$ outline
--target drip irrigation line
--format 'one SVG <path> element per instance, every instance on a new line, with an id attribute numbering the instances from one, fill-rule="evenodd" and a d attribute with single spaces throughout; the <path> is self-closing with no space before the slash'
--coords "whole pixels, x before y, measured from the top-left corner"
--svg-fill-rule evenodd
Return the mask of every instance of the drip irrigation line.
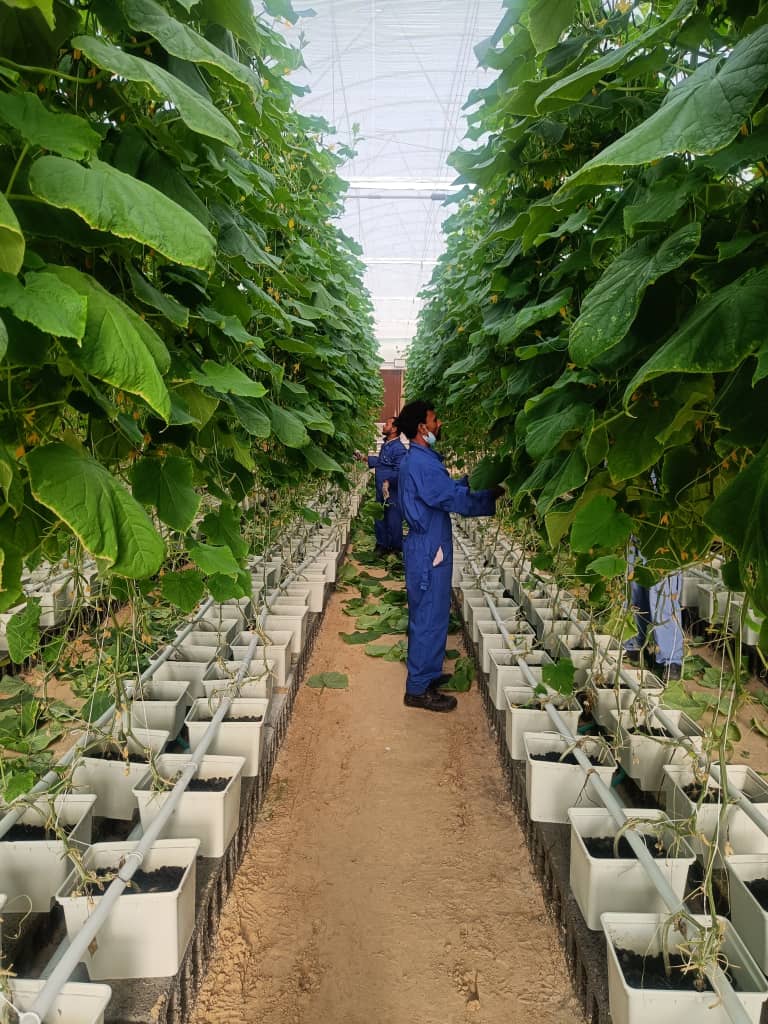
<path id="1" fill-rule="evenodd" d="M 189 783 L 199 769 L 201 761 L 214 739 L 220 725 L 230 709 L 233 697 L 238 692 L 258 645 L 258 638 L 254 637 L 249 646 L 242 664 L 233 681 L 231 691 L 222 700 L 208 727 L 161 809 L 132 851 L 125 855 L 125 862 L 114 879 L 100 898 L 93 912 L 87 919 L 80 932 L 75 936 L 35 999 L 31 1010 L 20 1013 L 19 1024 L 40 1024 L 51 1009 L 62 987 L 68 980 L 100 929 L 106 922 L 113 907 L 153 846 L 178 804 Z"/>
<path id="2" fill-rule="evenodd" d="M 594 772 L 592 764 L 554 705 L 549 701 L 543 707 L 557 731 L 571 747 L 576 761 L 593 783 L 598 795 L 617 826 L 621 829 L 628 819 L 622 804 L 606 783 Z M 689 922 L 690 915 L 685 905 L 676 895 L 643 841 L 630 828 L 624 835 L 638 860 L 667 907 L 671 915 L 683 915 L 682 928 Z M 750 1017 L 721 968 L 714 965 L 705 967 L 704 972 L 721 1001 L 733 1024 L 749 1024 Z M 507 645 L 509 640 L 509 633 L 499 615 L 491 595 L 486 592 L 485 599 Z M 526 661 L 520 654 L 515 659 L 527 684 L 535 690 L 538 685 Z M 477 573 L 477 565 L 471 558 L 460 539 L 459 544 L 467 557 L 473 569 Z M 639 692 L 642 688 L 632 679 L 634 692 Z M 574 621 L 572 611 L 568 617 Z M 697 922 L 693 922 L 697 927 L 701 927 Z"/>

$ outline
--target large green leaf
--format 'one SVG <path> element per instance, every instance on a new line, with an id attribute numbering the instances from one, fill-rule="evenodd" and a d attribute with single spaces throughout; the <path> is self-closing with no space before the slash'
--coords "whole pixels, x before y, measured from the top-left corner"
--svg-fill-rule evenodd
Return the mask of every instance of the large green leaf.
<path id="1" fill-rule="evenodd" d="M 628 542 L 632 526 L 632 519 L 617 508 L 613 500 L 605 495 L 598 495 L 577 511 L 571 531 L 570 540 L 572 550 L 576 552 L 588 552 L 594 549 L 614 549 Z"/>
<path id="2" fill-rule="evenodd" d="M 509 320 L 501 325 L 499 333 L 499 344 L 503 349 L 510 345 L 526 330 L 541 321 L 557 314 L 559 310 L 567 305 L 571 295 L 571 289 L 567 288 L 548 299 L 538 303 L 533 303 L 522 308 Z"/>
<path id="3" fill-rule="evenodd" d="M 607 269 L 583 300 L 579 316 L 570 328 L 570 356 L 578 365 L 589 365 L 617 344 L 626 334 L 636 316 L 647 287 L 663 276 L 685 263 L 695 251 L 700 241 L 701 227 L 699 221 L 685 226 L 665 240 L 661 245 L 650 239 L 644 239 L 624 251 Z"/>
<path id="4" fill-rule="evenodd" d="M 161 579 L 161 591 L 163 599 L 174 605 L 186 613 L 191 612 L 198 604 L 204 596 L 205 588 L 203 577 L 199 571 L 190 569 L 178 572 L 166 572 Z"/>
<path id="5" fill-rule="evenodd" d="M 33 449 L 27 456 L 31 488 L 34 498 L 65 522 L 86 549 L 116 574 L 133 578 L 143 578 L 153 575 L 161 565 L 165 554 L 164 544 L 143 509 L 120 483 L 102 466 L 83 451 L 76 451 L 65 444 L 57 442 Z"/>
<path id="6" fill-rule="evenodd" d="M 74 289 L 52 273 L 40 272 L 28 272 L 23 284 L 16 276 L 0 273 L 0 307 L 8 308 L 18 320 L 31 323 L 40 330 L 58 336 L 82 339 L 86 326 L 87 300 Z"/>
<path id="7" fill-rule="evenodd" d="M 736 44 L 728 58 L 715 57 L 709 60 L 669 92 L 658 110 L 639 125 L 603 150 L 567 180 L 565 188 L 587 183 L 604 184 L 621 180 L 623 168 L 648 163 L 674 153 L 713 154 L 731 142 L 768 86 L 768 26 L 764 26 Z"/>
<path id="8" fill-rule="evenodd" d="M 176 77 L 155 64 L 127 53 L 99 38 L 84 36 L 75 36 L 71 42 L 72 47 L 80 49 L 94 64 L 130 81 L 146 83 L 159 96 L 173 104 L 182 120 L 193 132 L 216 139 L 235 147 L 239 147 L 239 135 L 228 119 L 208 100 Z"/>
<path id="9" fill-rule="evenodd" d="M 288 410 L 277 405 L 268 399 L 265 405 L 275 433 L 279 440 L 288 447 L 297 448 L 302 448 L 309 443 L 309 436 L 301 420 Z"/>
<path id="10" fill-rule="evenodd" d="M 765 343 L 766 331 L 765 299 L 768 287 L 768 268 L 751 270 L 698 304 L 679 330 L 648 360 L 634 376 L 627 387 L 623 397 L 626 404 L 634 393 L 644 382 L 667 373 L 696 373 L 729 372 L 735 370 L 745 358 Z"/>
<path id="11" fill-rule="evenodd" d="M 154 0 L 122 0 L 122 7 L 128 22 L 135 31 L 148 33 L 158 40 L 166 51 L 181 59 L 206 66 L 215 74 L 246 85 L 258 96 L 262 88 L 258 75 L 248 67 L 235 60 L 190 27 L 173 18 Z"/>
<path id="12" fill-rule="evenodd" d="M 8 646 L 8 651 L 13 662 L 19 664 L 36 652 L 40 642 L 40 631 L 39 622 L 41 614 L 41 607 L 38 599 L 28 600 L 24 608 L 12 616 L 8 622 L 6 635 Z"/>
<path id="13" fill-rule="evenodd" d="M 241 370 L 230 363 L 216 363 L 210 360 L 206 360 L 199 371 L 193 372 L 192 377 L 196 383 L 209 388 L 221 394 L 230 394 L 248 397 L 260 398 L 266 394 L 266 389 L 263 384 L 250 378 Z"/>
<path id="14" fill-rule="evenodd" d="M 13 127 L 29 145 L 42 148 L 75 160 L 87 159 L 96 153 L 101 143 L 101 137 L 84 118 L 64 112 L 55 113 L 49 110 L 35 93 L 27 91 L 21 93 L 0 93 L 0 120 Z"/>
<path id="15" fill-rule="evenodd" d="M 529 31 L 537 52 L 541 53 L 555 46 L 562 32 L 567 28 L 574 13 L 578 6 L 578 0 L 536 0 L 531 6 L 528 15 Z"/>
<path id="16" fill-rule="evenodd" d="M 339 463 L 314 443 L 310 442 L 301 448 L 302 454 L 313 468 L 326 472 L 343 472 L 342 468 Z"/>
<path id="17" fill-rule="evenodd" d="M 239 566 L 229 546 L 225 545 L 211 545 L 201 542 L 192 542 L 189 547 L 189 555 L 193 562 L 206 574 L 214 574 L 218 573 L 229 576 L 236 576 L 240 570 Z"/>
<path id="18" fill-rule="evenodd" d="M 97 161 L 89 168 L 61 157 L 45 156 L 35 161 L 29 174 L 29 186 L 34 195 L 53 206 L 74 211 L 91 226 L 123 238 L 133 239 L 156 250 L 175 262 L 205 270 L 212 266 L 215 253 L 215 241 L 206 228 L 191 214 L 153 187 L 107 164 Z"/>
<path id="19" fill-rule="evenodd" d="M 142 504 L 154 506 L 161 520 L 174 529 L 184 532 L 192 525 L 202 500 L 193 487 L 193 465 L 189 460 L 174 456 L 169 456 L 162 460 L 145 458 L 135 464 L 131 475 L 133 496 Z"/>
<path id="20" fill-rule="evenodd" d="M 70 358 L 83 371 L 120 389 L 138 395 L 167 421 L 170 417 L 171 401 L 160 371 L 169 367 L 168 354 L 158 336 L 122 301 L 105 290 L 92 278 L 72 268 L 49 266 L 49 270 L 88 300 L 86 328 L 81 344 L 65 343 Z"/>
<path id="21" fill-rule="evenodd" d="M 22 267 L 25 249 L 25 240 L 18 221 L 14 212 L 4 195 L 0 191 L 0 271 L 16 275 Z"/>
<path id="22" fill-rule="evenodd" d="M 44 18 L 49 28 L 53 29 L 55 24 L 55 16 L 53 6 L 53 0 L 3 0 L 3 2 L 9 6 L 25 10 L 38 10 Z"/>
<path id="23" fill-rule="evenodd" d="M 735 548 L 738 553 L 740 576 L 751 599 L 763 614 L 768 614 L 768 531 L 765 524 L 768 520 L 768 446 L 764 446 L 748 465 L 716 499 L 705 516 L 706 523 L 721 537 Z"/>

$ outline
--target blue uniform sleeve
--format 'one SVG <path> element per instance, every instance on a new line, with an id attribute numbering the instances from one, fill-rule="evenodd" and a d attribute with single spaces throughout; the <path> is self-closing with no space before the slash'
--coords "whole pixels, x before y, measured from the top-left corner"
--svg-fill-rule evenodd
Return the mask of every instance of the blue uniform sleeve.
<path id="1" fill-rule="evenodd" d="M 374 469 L 378 466 L 379 460 L 378 456 L 369 455 L 367 458 L 367 462 L 368 468 Z"/>
<path id="2" fill-rule="evenodd" d="M 427 506 L 470 517 L 494 515 L 496 498 L 490 490 L 471 491 L 459 481 L 453 481 L 441 466 L 438 472 L 431 468 L 429 472 L 422 473 L 419 483 L 419 497 Z"/>

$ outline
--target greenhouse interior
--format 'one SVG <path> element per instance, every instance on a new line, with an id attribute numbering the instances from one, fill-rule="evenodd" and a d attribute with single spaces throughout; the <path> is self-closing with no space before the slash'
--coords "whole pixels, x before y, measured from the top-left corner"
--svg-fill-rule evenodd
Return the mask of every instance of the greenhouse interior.
<path id="1" fill-rule="evenodd" d="M 768 1024 L 768 0 L 0 0 L 0 1024 Z"/>

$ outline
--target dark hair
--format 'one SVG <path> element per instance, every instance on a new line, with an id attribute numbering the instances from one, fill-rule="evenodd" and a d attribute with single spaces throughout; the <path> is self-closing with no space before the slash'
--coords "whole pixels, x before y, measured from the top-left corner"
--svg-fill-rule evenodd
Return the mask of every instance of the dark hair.
<path id="1" fill-rule="evenodd" d="M 425 400 L 415 400 L 405 405 L 397 417 L 397 424 L 401 431 L 410 440 L 414 439 L 418 432 L 419 424 L 426 422 L 426 416 L 429 411 L 434 411 L 434 404 Z"/>

